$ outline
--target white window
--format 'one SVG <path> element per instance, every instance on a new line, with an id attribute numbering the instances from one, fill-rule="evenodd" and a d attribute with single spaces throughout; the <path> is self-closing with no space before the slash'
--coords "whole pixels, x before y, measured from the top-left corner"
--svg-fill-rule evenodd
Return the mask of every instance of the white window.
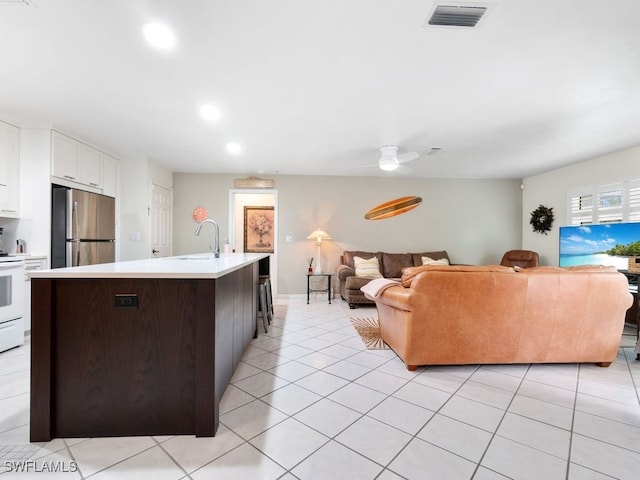
<path id="1" fill-rule="evenodd" d="M 570 192 L 568 204 L 569 213 L 568 218 L 571 225 L 627 222 L 640 221 L 640 179 L 614 184 L 587 188 Z"/>

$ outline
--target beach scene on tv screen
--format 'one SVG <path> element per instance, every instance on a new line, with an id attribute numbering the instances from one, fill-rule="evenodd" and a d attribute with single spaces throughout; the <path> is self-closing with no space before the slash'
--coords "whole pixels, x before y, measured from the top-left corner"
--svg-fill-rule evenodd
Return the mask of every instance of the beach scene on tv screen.
<path id="1" fill-rule="evenodd" d="M 622 271 L 628 269 L 628 256 L 640 256 L 640 222 L 631 222 L 627 223 L 605 224 L 560 227 L 560 266 L 564 267 L 580 265 L 611 265 Z"/>

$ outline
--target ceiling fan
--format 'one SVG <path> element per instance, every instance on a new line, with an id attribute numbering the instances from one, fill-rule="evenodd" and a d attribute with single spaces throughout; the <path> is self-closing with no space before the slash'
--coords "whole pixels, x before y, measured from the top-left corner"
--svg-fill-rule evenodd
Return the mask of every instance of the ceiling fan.
<path id="1" fill-rule="evenodd" d="M 382 170 L 387 172 L 412 173 L 411 169 L 403 164 L 413 161 L 422 156 L 433 154 L 441 150 L 440 147 L 432 147 L 426 152 L 421 153 L 415 152 L 406 152 L 398 155 L 399 146 L 395 145 L 385 145 L 380 147 L 381 156 L 378 161 L 378 167 Z"/>

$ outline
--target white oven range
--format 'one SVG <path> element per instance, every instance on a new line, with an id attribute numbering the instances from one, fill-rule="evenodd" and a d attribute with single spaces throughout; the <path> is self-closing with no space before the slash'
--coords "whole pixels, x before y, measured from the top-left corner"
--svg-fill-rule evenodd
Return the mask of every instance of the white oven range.
<path id="1" fill-rule="evenodd" d="M 25 262 L 21 257 L 3 256 L 0 259 L 0 352 L 24 344 L 24 323 L 23 319 L 25 278 Z"/>

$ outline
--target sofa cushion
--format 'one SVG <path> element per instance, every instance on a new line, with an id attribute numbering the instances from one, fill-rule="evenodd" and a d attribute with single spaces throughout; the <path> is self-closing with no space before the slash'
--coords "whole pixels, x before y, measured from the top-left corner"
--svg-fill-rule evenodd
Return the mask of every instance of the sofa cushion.
<path id="1" fill-rule="evenodd" d="M 422 257 L 428 257 L 434 260 L 438 260 L 444 258 L 450 261 L 447 251 L 443 250 L 443 251 L 426 252 L 418 253 L 411 253 L 412 259 L 412 266 L 419 266 L 423 265 L 422 261 Z"/>
<path id="2" fill-rule="evenodd" d="M 382 252 L 382 274 L 384 278 L 398 278 L 401 276 L 403 268 L 412 266 L 412 258 L 411 254 L 405 253 L 386 253 Z"/>
<path id="3" fill-rule="evenodd" d="M 373 257 L 377 257 L 380 263 L 382 258 L 382 252 L 375 252 L 353 251 L 344 251 L 342 257 L 342 263 L 354 269 L 355 270 L 354 256 L 357 256 L 361 258 L 368 259 Z"/>
<path id="4" fill-rule="evenodd" d="M 380 271 L 379 261 L 377 257 L 373 257 L 366 259 L 356 256 L 354 256 L 355 272 L 357 277 L 361 277 L 371 279 L 378 278 L 382 278 L 382 275 Z"/>
<path id="5" fill-rule="evenodd" d="M 449 265 L 449 261 L 447 258 L 443 258 L 437 259 L 437 260 L 427 256 L 423 256 L 422 258 L 421 256 L 422 264 L 423 265 Z"/>

